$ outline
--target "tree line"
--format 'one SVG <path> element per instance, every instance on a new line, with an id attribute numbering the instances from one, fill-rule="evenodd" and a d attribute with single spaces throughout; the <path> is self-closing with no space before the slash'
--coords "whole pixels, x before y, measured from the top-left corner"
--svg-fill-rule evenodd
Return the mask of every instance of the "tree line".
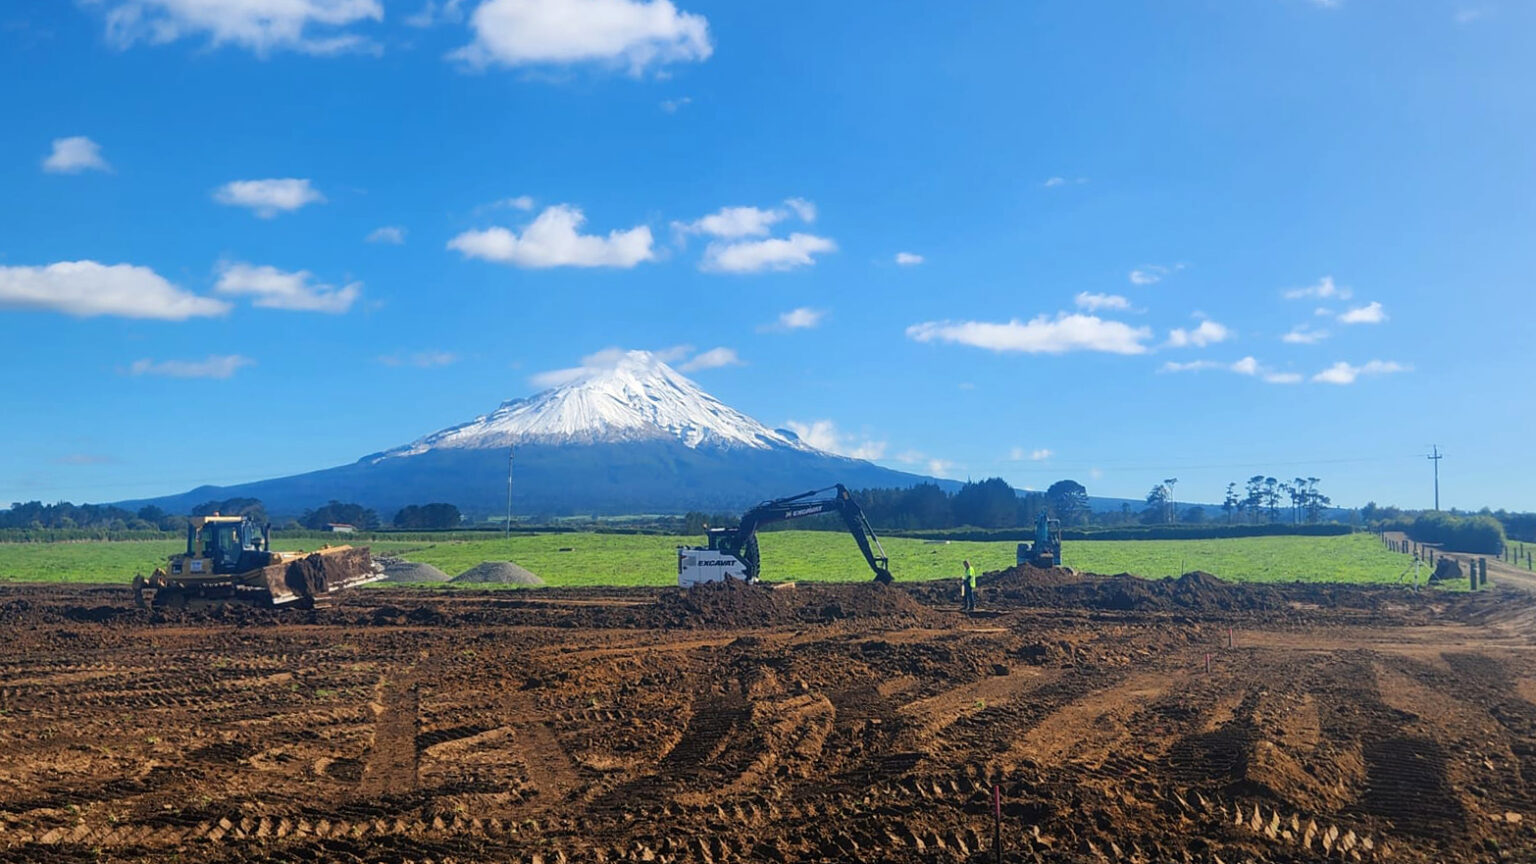
<path id="1" fill-rule="evenodd" d="M 1321 480 L 1315 477 L 1298 477 L 1288 481 L 1260 474 L 1250 477 L 1243 486 L 1241 496 L 1236 482 L 1228 483 L 1222 507 L 1228 523 L 1272 524 L 1285 519 L 1293 524 L 1321 522 L 1323 512 L 1333 502 L 1317 488 Z"/>
<path id="2" fill-rule="evenodd" d="M 8 510 L 0 510 L 0 530 L 23 531 L 94 531 L 104 533 L 151 532 L 179 533 L 185 531 L 189 516 L 215 515 L 246 516 L 260 523 L 269 522 L 269 516 L 264 504 L 256 498 L 231 498 L 204 502 L 191 508 L 188 514 L 174 514 L 152 504 L 133 510 L 109 505 L 76 505 L 69 503 L 13 502 Z M 360 529 L 371 530 L 383 527 L 377 512 L 357 504 L 332 500 L 324 506 L 307 510 L 297 519 L 288 520 L 281 528 L 323 530 L 333 523 L 350 524 Z M 449 502 L 404 506 L 393 518 L 392 527 L 413 530 L 440 530 L 462 527 L 463 519 L 457 506 Z"/>
<path id="3" fill-rule="evenodd" d="M 1042 511 L 1068 525 L 1086 524 L 1090 514 L 1087 489 L 1072 479 L 1059 481 L 1043 492 L 1018 492 L 1003 479 L 994 477 L 978 482 L 968 482 L 952 493 L 931 482 L 904 488 L 868 488 L 849 491 L 876 530 L 937 530 L 969 526 L 990 529 L 1033 526 Z M 695 510 L 685 515 L 680 529 L 687 534 L 703 533 L 705 526 L 732 526 L 740 520 L 740 514 L 724 513 L 706 514 Z M 824 516 L 767 525 L 761 530 L 788 530 L 796 528 L 834 528 L 842 524 L 836 517 Z"/>

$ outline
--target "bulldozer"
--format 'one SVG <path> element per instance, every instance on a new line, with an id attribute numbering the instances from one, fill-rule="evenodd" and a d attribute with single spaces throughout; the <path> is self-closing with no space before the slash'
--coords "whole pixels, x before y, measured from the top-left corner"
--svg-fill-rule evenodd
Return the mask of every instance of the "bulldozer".
<path id="1" fill-rule="evenodd" d="M 240 603 L 264 607 L 293 607 L 307 609 L 323 604 L 333 592 L 384 579 L 383 568 L 374 562 L 367 547 L 326 546 L 312 553 L 271 551 L 271 528 L 245 516 L 227 516 L 216 514 L 188 519 L 186 552 L 170 556 L 166 566 L 156 569 L 150 577 L 135 575 L 133 585 L 137 605 L 180 608 Z"/>

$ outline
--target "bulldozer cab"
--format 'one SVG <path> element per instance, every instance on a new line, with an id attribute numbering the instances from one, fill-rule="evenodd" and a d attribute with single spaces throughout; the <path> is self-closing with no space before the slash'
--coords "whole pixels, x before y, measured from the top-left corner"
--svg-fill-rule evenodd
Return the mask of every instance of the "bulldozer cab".
<path id="1" fill-rule="evenodd" d="M 189 519 L 186 557 L 190 559 L 204 559 L 212 573 L 239 573 L 244 567 L 242 557 L 245 553 L 262 551 L 267 541 L 264 532 L 249 518 L 237 516 L 214 515 Z"/>

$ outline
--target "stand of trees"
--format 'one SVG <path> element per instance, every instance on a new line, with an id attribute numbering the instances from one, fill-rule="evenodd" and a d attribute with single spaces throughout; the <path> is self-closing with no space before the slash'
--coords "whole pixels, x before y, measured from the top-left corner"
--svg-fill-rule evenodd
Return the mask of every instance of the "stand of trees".
<path id="1" fill-rule="evenodd" d="M 1496 555 L 1502 552 L 1506 539 L 1504 528 L 1499 520 L 1490 515 L 1461 516 L 1443 512 L 1422 512 L 1412 519 L 1402 519 L 1382 525 L 1386 530 L 1401 530 L 1416 542 L 1439 544 L 1450 550 L 1473 553 Z"/>
<path id="2" fill-rule="evenodd" d="M 333 500 L 321 508 L 305 511 L 298 521 L 303 527 L 313 530 L 325 530 L 328 525 L 333 523 L 348 524 L 360 529 L 371 530 L 380 527 L 380 521 L 376 512 L 354 503 L 345 503 Z"/>
<path id="3" fill-rule="evenodd" d="M 1042 510 L 1061 520 L 1064 525 L 1086 524 L 1089 512 L 1087 491 L 1081 484 L 1070 480 L 1058 481 L 1045 492 L 1019 492 L 1001 478 L 991 478 L 978 482 L 969 482 L 951 494 L 935 484 L 920 484 L 907 488 L 882 488 L 850 490 L 876 530 L 938 530 L 962 527 L 997 529 L 1032 527 Z M 839 528 L 842 522 L 834 517 L 819 517 L 811 520 L 798 520 L 766 526 L 764 530 Z M 703 513 L 690 513 L 684 520 L 684 533 L 702 533 L 705 518 Z M 709 525 L 734 525 L 735 517 L 718 514 L 707 519 Z"/>
<path id="4" fill-rule="evenodd" d="M 74 505 L 68 502 L 49 504 L 33 502 L 13 502 L 9 510 L 0 511 L 0 529 L 62 530 L 79 529 L 97 529 L 114 531 L 131 530 L 161 530 L 154 519 L 145 519 L 141 514 L 152 510 L 151 516 L 164 516 L 155 508 L 146 508 L 138 513 L 113 506 L 91 505 Z"/>
<path id="5" fill-rule="evenodd" d="M 423 505 L 410 505 L 397 512 L 392 520 L 394 528 L 413 530 L 442 530 L 460 527 L 463 520 L 460 511 L 455 505 L 447 503 L 432 503 Z"/>
<path id="6" fill-rule="evenodd" d="M 1263 475 L 1253 475 L 1243 486 L 1240 497 L 1237 482 L 1229 483 L 1222 507 L 1228 523 L 1245 522 L 1252 524 L 1273 523 L 1284 520 L 1294 524 L 1319 522 L 1324 509 L 1331 505 L 1331 499 L 1316 488 L 1321 480 L 1315 477 L 1301 478 L 1285 481 Z"/>

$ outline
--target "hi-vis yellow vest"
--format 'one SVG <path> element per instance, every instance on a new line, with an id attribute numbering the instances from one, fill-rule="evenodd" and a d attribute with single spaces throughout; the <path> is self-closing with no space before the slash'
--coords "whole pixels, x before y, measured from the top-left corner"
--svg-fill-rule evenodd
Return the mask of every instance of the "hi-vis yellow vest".
<path id="1" fill-rule="evenodd" d="M 976 573 L 973 565 L 967 565 L 964 579 L 966 586 L 975 588 Z"/>

